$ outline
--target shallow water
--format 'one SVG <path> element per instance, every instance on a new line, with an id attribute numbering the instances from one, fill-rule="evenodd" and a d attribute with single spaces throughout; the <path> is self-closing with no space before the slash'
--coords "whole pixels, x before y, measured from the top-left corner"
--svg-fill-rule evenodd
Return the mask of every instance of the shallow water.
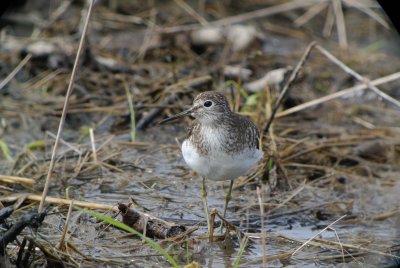
<path id="1" fill-rule="evenodd" d="M 387 254 L 399 255 L 400 223 L 399 203 L 400 183 L 400 152 L 399 148 L 400 114 L 397 108 L 381 101 L 371 92 L 338 99 L 277 120 L 273 128 L 277 149 L 268 181 L 260 181 L 263 165 L 252 171 L 249 181 L 244 177 L 236 179 L 226 219 L 251 238 L 241 258 L 241 267 L 261 267 L 263 262 L 262 231 L 266 233 L 266 256 L 273 259 L 267 261 L 268 267 L 398 267 L 400 260 Z M 129 124 L 125 91 L 105 78 L 114 78 L 126 74 L 107 70 L 102 72 L 83 69 L 71 109 L 88 108 L 116 108 L 114 112 L 75 112 L 68 115 L 63 139 L 82 151 L 82 155 L 75 154 L 65 145 L 61 144 L 49 195 L 112 205 L 133 200 L 137 209 L 188 228 L 199 228 L 188 239 L 186 248 L 182 245 L 168 248 L 172 244 L 159 241 L 183 265 L 197 260 L 203 267 L 233 267 L 241 246 L 239 239 L 232 231 L 227 241 L 210 243 L 204 237 L 207 231 L 201 197 L 201 179 L 189 169 L 183 160 L 176 139 L 182 143 L 189 119 L 160 127 L 155 122 L 165 116 L 162 111 L 147 131 L 136 132 L 136 142 L 129 143 Z M 0 155 L 0 173 L 36 178 L 39 183 L 31 187 L 1 184 L 1 196 L 17 193 L 41 193 L 48 166 L 53 139 L 46 136 L 45 131 L 56 132 L 67 80 L 58 77 L 52 85 L 36 88 L 24 87 L 24 82 L 43 70 L 33 62 L 26 72 L 22 71 L 14 83 L 0 92 L 0 120 L 6 120 L 7 127 L 0 126 L 0 139 L 10 146 L 11 155 L 18 160 L 15 165 Z M 233 55 L 226 63 L 248 65 L 254 72 L 252 80 L 262 77 L 267 71 L 289 65 L 294 67 L 310 40 L 318 39 L 321 44 L 343 60 L 358 72 L 372 79 L 398 71 L 399 54 L 397 34 L 389 31 L 374 32 L 367 29 L 360 33 L 349 34 L 350 50 L 348 54 L 339 50 L 336 40 L 321 40 L 320 32 L 311 38 L 297 28 L 287 35 L 284 28 L 278 28 L 284 32 L 269 31 L 256 47 L 242 54 Z M 152 110 L 153 105 L 160 105 L 159 94 L 164 98 L 170 94 L 162 89 L 177 81 L 164 79 L 176 71 L 178 81 L 207 74 L 213 76 L 213 89 L 226 88 L 226 80 L 218 78 L 220 70 L 209 71 L 219 62 L 220 50 L 213 48 L 204 56 L 165 48 L 161 44 L 156 52 L 151 51 L 142 66 L 129 57 L 124 63 L 133 65 L 126 79 L 135 85 L 134 94 L 135 105 L 150 105 L 137 109 L 136 119 L 140 119 Z M 72 252 L 74 258 L 85 267 L 95 267 L 99 265 L 146 267 L 168 267 L 166 260 L 138 239 L 74 210 L 70 221 L 69 241 L 84 254 L 99 260 L 88 260 Z M 355 81 L 316 52 L 312 52 L 298 79 L 292 86 L 290 93 L 293 99 L 306 102 L 354 85 Z M 50 214 L 37 233 L 55 245 L 59 242 L 67 211 L 65 207 L 53 205 L 49 207 Z M 208 206 L 222 211 L 228 182 L 207 181 Z M 98 152 L 99 165 L 90 156 L 78 173 L 76 169 L 86 152 L 91 152 L 90 140 L 80 127 L 95 126 L 96 146 L 100 145 L 113 135 L 112 140 Z M 168 113 L 175 112 L 189 104 L 194 89 L 184 89 L 183 97 L 166 108 Z M 116 52 L 106 47 L 97 48 L 93 42 L 94 48 L 119 56 L 129 51 L 126 43 L 110 44 L 124 47 Z M 379 87 L 395 97 L 399 96 L 399 82 Z M 261 186 L 266 215 L 261 219 L 256 186 Z M 47 147 L 27 151 L 28 143 L 46 138 Z M 103 39 L 103 32 L 94 30 L 91 37 L 108 41 L 114 32 L 124 36 L 113 28 Z M 289 29 L 295 28 L 284 18 L 278 16 L 271 19 Z M 165 63 L 165 57 L 177 52 L 176 67 Z M 280 256 L 297 249 L 306 241 L 315 238 L 294 256 Z M 320 232 L 327 226 L 344 215 L 348 215 L 327 230 Z M 0 49 L 0 54 L 6 65 L 8 52 Z M 246 110 L 264 109 L 265 102 Z M 365 18 L 358 15 L 351 22 L 364 22 Z M 277 173 L 277 163 L 282 165 L 286 173 Z M 265 119 L 261 111 L 257 119 L 260 126 Z M 85 84 L 86 80 L 100 82 L 91 87 Z M 344 247 L 330 245 L 327 241 L 340 242 Z M 307 31 L 315 30 L 316 23 L 307 26 Z M 258 21 L 260 27 L 271 18 Z M 272 145 L 265 145 L 266 151 L 271 150 Z M 264 143 L 269 142 L 270 137 L 264 137 Z M 108 215 L 119 217 L 109 212 L 103 212 Z M 1 69 L 3 77 L 8 71 Z M 264 102 L 266 96 L 258 97 Z M 115 112 L 123 107 L 123 112 Z"/>

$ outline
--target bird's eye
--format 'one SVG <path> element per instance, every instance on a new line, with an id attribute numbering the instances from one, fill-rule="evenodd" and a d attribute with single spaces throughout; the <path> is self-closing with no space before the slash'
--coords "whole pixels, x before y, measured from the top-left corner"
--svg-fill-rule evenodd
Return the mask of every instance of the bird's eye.
<path id="1" fill-rule="evenodd" d="M 209 100 L 205 101 L 203 105 L 206 107 L 211 107 L 213 104 L 213 102 Z"/>

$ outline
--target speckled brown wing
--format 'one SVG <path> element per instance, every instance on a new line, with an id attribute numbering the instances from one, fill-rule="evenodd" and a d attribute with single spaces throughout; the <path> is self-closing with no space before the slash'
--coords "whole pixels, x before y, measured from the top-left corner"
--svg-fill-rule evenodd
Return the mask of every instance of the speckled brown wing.
<path id="1" fill-rule="evenodd" d="M 238 114 L 232 114 L 224 118 L 224 124 L 220 126 L 225 128 L 227 135 L 225 142 L 225 151 L 229 154 L 241 152 L 247 148 L 251 150 L 259 149 L 259 141 L 260 135 L 257 127 L 253 124 L 251 120 L 245 117 Z"/>
<path id="2" fill-rule="evenodd" d="M 260 132 L 251 120 L 247 118 L 245 118 L 247 123 L 246 136 L 246 140 L 250 141 L 248 142 L 250 149 L 255 149 L 253 148 L 259 149 L 260 145 L 259 138 L 260 140 Z"/>

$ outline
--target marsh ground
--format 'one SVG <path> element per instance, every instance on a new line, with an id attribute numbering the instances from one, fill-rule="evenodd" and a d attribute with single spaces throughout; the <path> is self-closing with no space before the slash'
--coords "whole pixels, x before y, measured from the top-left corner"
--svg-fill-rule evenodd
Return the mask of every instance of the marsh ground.
<path id="1" fill-rule="evenodd" d="M 219 90 L 225 93 L 235 110 L 251 117 L 260 128 L 264 126 L 288 74 L 276 82 L 263 83 L 258 92 L 249 91 L 250 83 L 279 68 L 294 68 L 310 41 L 316 41 L 352 69 L 370 80 L 381 79 L 378 88 L 396 99 L 400 98 L 400 82 L 387 76 L 398 76 L 400 54 L 398 34 L 359 9 L 345 4 L 351 1 L 316 2 L 293 8 L 299 2 L 273 1 L 228 1 L 221 3 L 187 1 L 196 14 L 181 1 L 142 3 L 138 1 L 101 1 L 96 4 L 90 21 L 87 39 L 70 104 L 48 196 L 80 200 L 114 206 L 119 202 L 134 201 L 137 209 L 174 223 L 198 229 L 183 242 L 158 241 L 182 265 L 196 261 L 204 267 L 232 267 L 240 249 L 238 237 L 233 233 L 225 241 L 210 243 L 204 237 L 206 231 L 200 193 L 201 181 L 183 162 L 178 144 L 183 139 L 189 119 L 164 126 L 156 125 L 159 120 L 188 106 L 195 95 L 204 90 Z M 358 91 L 291 113 L 289 109 L 357 85 L 358 81 L 314 48 L 291 88 L 269 132 L 263 135 L 264 160 L 249 175 L 236 180 L 227 219 L 250 239 L 240 261 L 240 267 L 261 267 L 265 256 L 269 267 L 362 267 L 366 265 L 388 267 L 399 265 L 400 123 L 399 107 L 380 98 L 370 90 Z M 38 206 L 31 196 L 42 192 L 67 87 L 87 6 L 84 2 L 33 1 L 23 6 L 11 8 L 3 15 L 0 51 L 0 75 L 2 80 L 30 53 L 29 60 L 10 82 L 0 88 L 0 174 L 35 179 L 34 184 L 2 182 L 0 188 L 2 205 L 18 208 L 9 221 L 16 222 L 22 214 Z M 109 266 L 168 267 L 166 260 L 140 240 L 74 209 L 69 222 L 68 243 L 64 251 L 56 250 L 69 207 L 51 203 L 47 208 L 48 215 L 40 228 L 33 232 L 27 228 L 18 239 L 30 234 L 62 261 L 64 266 Z M 197 44 L 193 35 L 210 22 L 222 19 L 221 25 L 235 15 L 243 15 L 244 19 L 235 23 L 247 26 L 229 38 L 230 27 L 219 28 L 218 39 Z M 210 207 L 222 210 L 227 182 L 208 183 L 208 201 Z M 346 34 L 338 33 L 334 13 L 338 2 L 343 3 Z M 249 12 L 278 6 L 284 10 L 271 16 L 245 17 Z M 30 265 L 40 266 L 49 261 L 39 250 Z M 6 250 L 10 258 L 15 259 L 20 245 L 17 241 Z M 368 10 L 385 17 L 379 6 L 362 2 Z M 97 152 L 94 156 L 89 128 L 93 129 Z M 239 74 L 223 73 L 227 66 L 242 70 Z M 292 257 L 291 253 L 315 235 L 313 240 Z M 248 34 L 252 39 L 245 47 L 236 47 Z M 264 217 L 260 216 L 260 197 L 265 211 Z M 263 230 L 266 234 L 266 251 L 262 246 Z M 128 98 L 133 101 L 134 113 L 130 112 Z M 340 218 L 330 229 L 320 232 Z M 189 24 L 195 29 L 180 26 Z M 113 212 L 102 212 L 113 216 Z"/>

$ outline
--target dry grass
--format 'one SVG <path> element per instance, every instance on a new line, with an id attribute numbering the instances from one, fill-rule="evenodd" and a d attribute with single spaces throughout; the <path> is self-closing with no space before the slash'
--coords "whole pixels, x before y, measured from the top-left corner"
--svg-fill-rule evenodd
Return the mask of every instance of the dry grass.
<path id="1" fill-rule="evenodd" d="M 227 266 L 259 267 L 285 263 L 305 265 L 317 261 L 324 264 L 398 263 L 399 213 L 398 203 L 400 163 L 400 115 L 397 89 L 399 85 L 398 60 L 379 51 L 365 54 L 347 27 L 353 15 L 360 22 L 386 24 L 372 7 L 359 5 L 353 0 L 334 1 L 330 4 L 305 1 L 281 2 L 260 8 L 250 3 L 233 4 L 229 9 L 220 5 L 189 6 L 189 2 L 175 0 L 175 4 L 152 6 L 146 3 L 138 7 L 128 1 L 115 2 L 117 6 L 97 4 L 89 21 L 91 7 L 65 4 L 53 8 L 45 24 L 33 20 L 35 30 L 30 36 L 20 37 L 5 33 L 1 38 L 8 50 L 0 49 L 2 81 L 0 85 L 0 139 L 7 147 L 13 160 L 0 156 L 1 204 L 16 208 L 11 222 L 38 205 L 47 212 L 45 223 L 33 232 L 26 230 L 20 235 L 22 244 L 13 243 L 6 249 L 10 258 L 17 261 L 20 248 L 32 265 L 63 263 L 70 267 L 108 265 L 121 266 L 167 264 L 162 256 L 143 241 L 74 209 L 72 205 L 94 209 L 117 218 L 116 203 L 132 201 L 139 210 L 194 229 L 179 238 L 155 241 L 180 265 L 199 262 L 207 267 L 212 261 Z M 209 195 L 217 225 L 221 223 L 227 232 L 206 237 L 199 194 L 200 184 L 180 159 L 179 142 L 184 136 L 184 128 L 178 124 L 161 128 L 155 122 L 189 105 L 196 93 L 210 89 L 222 90 L 236 110 L 251 117 L 264 132 L 262 144 L 267 156 L 249 176 L 239 179 L 233 190 L 233 204 L 226 219 L 218 215 L 223 201 L 220 185 L 209 185 Z M 194 48 L 187 32 L 205 25 L 222 26 L 245 22 L 256 25 L 258 36 L 246 50 L 233 52 L 230 42 Z M 246 67 L 252 71 L 251 82 L 269 71 L 284 66 L 296 66 L 288 78 L 279 85 L 269 85 L 258 93 L 244 92 L 242 78 L 223 76 L 223 67 L 228 65 Z M 335 40 L 322 40 L 309 44 L 309 39 L 319 38 L 294 27 L 291 21 L 284 22 L 285 16 L 291 17 L 297 26 L 305 27 L 319 18 L 325 9 L 327 13 L 323 32 L 330 33 L 335 22 L 340 46 L 349 50 L 348 54 L 339 50 Z M 51 52 L 40 56 L 26 48 L 44 39 Z M 275 55 L 269 49 L 275 45 L 270 40 L 285 40 Z M 351 13 L 350 5 L 374 19 Z M 87 28 L 88 41 L 85 50 L 82 42 Z M 131 139 L 132 125 L 136 125 L 135 140 Z M 249 237 L 248 246 L 239 243 Z M 9 16 L 18 24 L 18 17 Z"/>

